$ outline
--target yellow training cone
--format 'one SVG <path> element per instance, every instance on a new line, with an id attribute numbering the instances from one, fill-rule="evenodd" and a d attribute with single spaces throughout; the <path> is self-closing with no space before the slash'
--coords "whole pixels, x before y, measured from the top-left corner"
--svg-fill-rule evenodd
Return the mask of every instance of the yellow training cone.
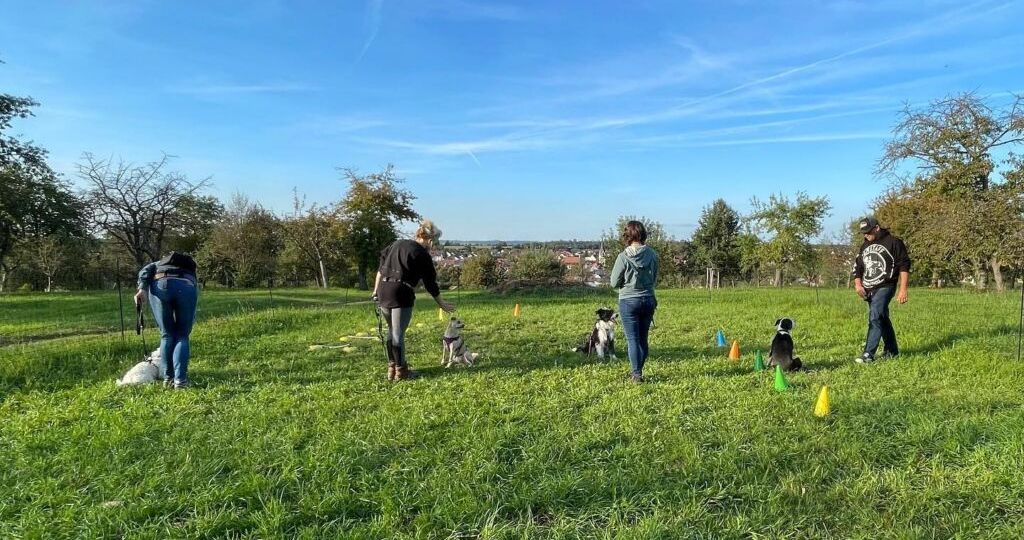
<path id="1" fill-rule="evenodd" d="M 734 340 L 729 355 L 729 359 L 734 360 L 739 360 L 741 357 L 740 350 L 738 342 Z"/>
<path id="2" fill-rule="evenodd" d="M 521 313 L 521 311 L 520 304 L 515 304 L 513 315 L 515 317 L 519 317 Z"/>
<path id="3" fill-rule="evenodd" d="M 444 319 L 444 312 L 442 308 L 439 308 L 438 311 L 438 319 L 439 321 L 443 321 Z"/>
<path id="4" fill-rule="evenodd" d="M 344 343 L 350 342 L 349 341 L 349 337 L 345 336 L 343 336 L 339 338 L 339 342 Z"/>
<path id="5" fill-rule="evenodd" d="M 815 417 L 824 417 L 830 414 L 829 390 L 827 385 L 822 387 L 814 410 Z"/>

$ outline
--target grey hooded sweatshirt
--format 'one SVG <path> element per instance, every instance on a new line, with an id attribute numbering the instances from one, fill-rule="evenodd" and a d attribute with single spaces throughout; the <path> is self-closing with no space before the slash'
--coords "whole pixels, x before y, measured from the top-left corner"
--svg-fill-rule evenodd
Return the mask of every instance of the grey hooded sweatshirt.
<path id="1" fill-rule="evenodd" d="M 613 288 L 619 288 L 619 299 L 654 296 L 654 288 L 659 268 L 659 262 L 658 257 L 654 250 L 645 245 L 631 245 L 618 255 L 611 272 L 610 283 Z"/>

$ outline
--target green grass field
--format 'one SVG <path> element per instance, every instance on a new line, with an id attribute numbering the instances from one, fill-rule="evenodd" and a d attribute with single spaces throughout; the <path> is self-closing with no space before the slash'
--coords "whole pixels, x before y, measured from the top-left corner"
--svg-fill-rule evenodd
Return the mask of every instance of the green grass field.
<path id="1" fill-rule="evenodd" d="M 377 332 L 371 306 L 353 291 L 278 290 L 272 303 L 264 291 L 204 293 L 193 342 L 192 389 L 176 392 L 154 386 L 117 389 L 112 381 L 140 359 L 142 347 L 131 331 L 125 344 L 117 333 L 117 301 L 115 294 L 0 295 L 0 538 L 863 538 L 1024 538 L 1024 368 L 1016 362 L 1018 297 L 912 289 L 910 305 L 892 307 L 904 357 L 866 367 L 853 364 L 865 331 L 866 306 L 849 291 L 740 289 L 719 292 L 662 290 L 645 385 L 626 383 L 625 339 L 619 331 L 620 360 L 603 362 L 569 352 L 590 326 L 594 309 L 615 299 L 606 291 L 495 296 L 464 294 L 459 298 L 468 344 L 485 355 L 474 369 L 439 368 L 441 323 L 432 302 L 421 300 L 410 336 L 410 362 L 424 375 L 416 381 L 387 384 L 381 347 L 371 340 L 355 340 L 356 351 L 308 350 L 311 343 L 337 343 L 340 335 Z M 797 350 L 811 372 L 791 375 L 789 392 L 775 392 L 770 374 L 752 371 L 754 350 L 767 347 L 776 317 L 795 317 Z M 712 339 L 718 327 L 743 347 L 743 361 L 732 363 Z M 827 383 L 832 393 L 832 414 L 823 420 L 811 414 L 819 388 Z M 522 304 L 522 317 L 511 317 L 514 303 Z"/>

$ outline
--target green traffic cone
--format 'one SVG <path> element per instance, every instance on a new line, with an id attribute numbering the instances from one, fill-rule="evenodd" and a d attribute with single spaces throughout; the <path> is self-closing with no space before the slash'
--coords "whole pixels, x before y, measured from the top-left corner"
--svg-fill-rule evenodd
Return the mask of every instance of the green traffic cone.
<path id="1" fill-rule="evenodd" d="M 756 354 L 754 365 L 754 371 L 762 371 L 766 369 L 761 351 L 758 350 Z"/>
<path id="2" fill-rule="evenodd" d="M 781 366 L 776 365 L 775 380 L 774 386 L 777 391 L 784 391 L 788 389 L 788 384 L 786 380 L 782 371 Z"/>

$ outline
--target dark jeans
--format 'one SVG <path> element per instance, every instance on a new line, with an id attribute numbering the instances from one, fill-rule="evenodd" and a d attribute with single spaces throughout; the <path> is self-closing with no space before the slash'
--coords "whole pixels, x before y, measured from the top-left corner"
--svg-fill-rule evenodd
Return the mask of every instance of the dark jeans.
<path id="1" fill-rule="evenodd" d="M 154 318 L 161 331 L 160 353 L 163 370 L 162 376 L 179 383 L 188 382 L 188 367 L 190 355 L 190 342 L 189 338 L 193 325 L 197 306 L 198 292 L 194 281 L 182 278 L 162 278 L 151 283 L 149 290 L 149 299 Z"/>
<path id="2" fill-rule="evenodd" d="M 619 310 L 623 328 L 627 341 L 631 370 L 633 375 L 642 375 L 644 365 L 649 353 L 648 335 L 657 304 L 656 300 L 653 296 L 619 299 Z"/>
<path id="3" fill-rule="evenodd" d="M 884 341 L 884 353 L 893 356 L 898 355 L 899 351 L 894 328 L 889 313 L 889 305 L 895 295 L 896 290 L 895 286 L 888 286 L 879 288 L 869 292 L 869 323 L 864 353 L 874 357 L 880 341 Z"/>

